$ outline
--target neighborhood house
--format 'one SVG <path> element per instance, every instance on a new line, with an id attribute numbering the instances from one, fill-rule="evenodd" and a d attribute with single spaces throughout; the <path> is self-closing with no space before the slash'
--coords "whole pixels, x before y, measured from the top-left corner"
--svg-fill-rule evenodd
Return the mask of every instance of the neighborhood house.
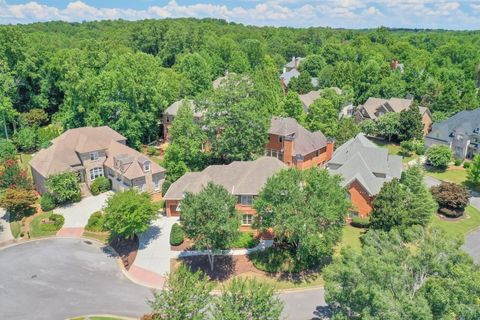
<path id="1" fill-rule="evenodd" d="M 393 112 L 398 113 L 411 107 L 413 103 L 413 99 L 407 99 L 397 98 L 385 99 L 370 97 L 364 104 L 358 107 L 354 115 L 357 122 L 360 122 L 367 119 L 375 120 L 380 117 L 387 113 Z M 430 130 L 432 123 L 432 116 L 428 108 L 420 106 L 419 108 L 422 119 L 423 129 L 423 134 L 427 135 Z"/>
<path id="2" fill-rule="evenodd" d="M 265 148 L 265 155 L 279 159 L 289 166 L 294 166 L 300 169 L 307 169 L 311 167 L 320 166 L 325 164 L 332 157 L 334 145 L 333 140 L 328 140 L 321 131 L 311 132 L 306 129 L 298 123 L 295 119 L 291 118 L 273 117 L 271 120 L 271 125 L 269 131 L 269 140 Z"/>
<path id="3" fill-rule="evenodd" d="M 52 140 L 52 145 L 45 149 L 40 150 L 36 156 L 29 162 L 36 190 L 41 194 L 46 193 L 45 181 L 51 175 L 67 171 L 77 173 L 81 184 L 89 187 L 95 179 L 101 176 L 107 176 L 112 184 L 112 190 L 117 191 L 135 187 L 142 191 L 156 193 L 161 191 L 161 186 L 165 178 L 165 169 L 153 162 L 137 151 L 127 146 L 125 137 L 107 126 L 100 127 L 85 127 L 68 130 L 58 137 Z"/>
<path id="4" fill-rule="evenodd" d="M 452 151 L 455 157 L 459 159 L 469 158 L 470 159 L 480 152 L 480 109 L 462 111 L 441 122 L 433 124 L 431 132 L 425 137 L 425 146 L 428 148 L 436 144 L 442 144 L 448 146 Z"/>
<path id="5" fill-rule="evenodd" d="M 300 76 L 299 68 L 301 61 L 305 59 L 304 58 L 298 57 L 292 57 L 292 60 L 286 64 L 284 66 L 282 74 L 280 76 L 281 84 L 284 91 L 285 92 L 286 92 L 288 85 L 291 80 L 291 79 L 296 78 Z M 313 87 L 318 87 L 318 78 L 314 77 L 311 78 L 311 83 Z"/>
<path id="6" fill-rule="evenodd" d="M 194 121 L 199 121 L 203 118 L 203 113 L 195 110 L 195 106 L 193 100 L 189 99 L 182 99 L 171 104 L 164 112 L 162 121 L 163 127 L 163 137 L 165 141 L 169 141 L 170 137 L 168 132 L 172 125 L 175 118 L 176 117 L 181 106 L 184 105 L 191 108 L 194 113 Z"/>
<path id="7" fill-rule="evenodd" d="M 362 217 L 366 217 L 373 210 L 372 201 L 382 187 L 384 182 L 389 181 L 394 178 L 400 178 L 402 170 L 402 157 L 388 154 L 388 149 L 379 147 L 369 140 L 362 134 L 358 134 L 356 137 L 351 139 L 337 149 L 333 155 L 332 159 L 328 162 L 327 167 L 332 174 L 339 174 L 342 178 L 342 186 L 348 189 L 351 201 L 353 206 L 352 211 Z"/>
<path id="8" fill-rule="evenodd" d="M 253 222 L 253 217 L 256 213 L 252 206 L 254 199 L 259 193 L 269 178 L 286 167 L 282 162 L 277 159 L 269 157 L 262 157 L 253 161 L 236 161 L 226 165 L 212 165 L 200 172 L 188 172 L 172 184 L 164 196 L 167 216 L 181 216 L 181 202 L 186 192 L 198 193 L 210 182 L 221 185 L 230 193 L 238 198 L 237 209 L 242 215 L 242 225 L 241 230 L 246 231 L 251 230 L 251 225 Z"/>

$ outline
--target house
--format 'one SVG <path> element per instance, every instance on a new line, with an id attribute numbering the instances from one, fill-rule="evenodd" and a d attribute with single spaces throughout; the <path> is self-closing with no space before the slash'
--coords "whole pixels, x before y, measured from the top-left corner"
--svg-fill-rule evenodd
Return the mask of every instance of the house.
<path id="1" fill-rule="evenodd" d="M 305 94 L 299 95 L 299 99 L 301 100 L 305 112 L 308 112 L 309 107 L 319 98 L 320 98 L 321 94 L 324 89 L 320 89 L 318 90 L 314 90 L 309 92 Z M 351 103 L 343 107 L 339 113 L 339 118 L 347 117 L 351 117 L 353 114 L 355 107 Z M 340 88 L 336 87 L 332 87 L 329 89 L 333 89 L 336 93 L 336 94 L 340 95 L 342 94 L 342 90 Z"/>
<path id="2" fill-rule="evenodd" d="M 351 139 L 337 149 L 333 155 L 332 159 L 328 162 L 327 167 L 332 174 L 339 174 L 342 178 L 342 186 L 347 189 L 353 206 L 353 213 L 365 218 L 373 209 L 372 202 L 374 198 L 379 192 L 385 182 L 396 178 L 400 178 L 402 170 L 402 157 L 394 155 L 389 155 L 387 149 L 378 147 L 364 136 L 361 132 L 356 137 Z"/>
<path id="3" fill-rule="evenodd" d="M 269 140 L 265 147 L 265 156 L 274 157 L 282 161 L 289 166 L 295 166 L 300 169 L 306 169 L 311 167 L 324 165 L 331 157 L 333 153 L 333 141 L 327 139 L 321 131 L 311 132 L 306 129 L 298 123 L 295 119 L 291 118 L 273 117 L 271 123 L 269 130 Z"/>
<path id="4" fill-rule="evenodd" d="M 281 73 L 280 78 L 283 90 L 286 92 L 288 85 L 292 78 L 296 78 L 300 76 L 299 68 L 301 61 L 305 59 L 306 58 L 296 57 L 292 57 L 291 61 L 284 65 L 282 75 Z M 314 77 L 311 78 L 311 83 L 314 88 L 318 87 L 318 78 Z"/>
<path id="5" fill-rule="evenodd" d="M 194 112 L 194 121 L 200 121 L 203 116 L 203 112 L 199 111 L 195 111 L 194 101 L 190 99 L 182 99 L 177 101 L 172 104 L 164 111 L 162 120 L 163 128 L 163 137 L 165 141 L 171 140 L 169 136 L 168 131 L 172 125 L 180 107 L 183 105 L 190 107 Z"/>
<path id="6" fill-rule="evenodd" d="M 480 109 L 473 110 L 467 110 L 459 112 L 447 119 L 441 122 L 433 124 L 431 132 L 425 137 L 425 146 L 428 148 L 436 144 L 440 144 L 448 146 L 452 151 L 455 157 L 459 159 L 469 158 L 470 159 L 480 152 Z"/>
<path id="7" fill-rule="evenodd" d="M 108 177 L 112 183 L 112 190 L 116 191 L 135 187 L 142 191 L 156 193 L 161 191 L 161 186 L 165 178 L 165 169 L 153 162 L 137 151 L 127 146 L 125 137 L 107 126 L 100 127 L 85 127 L 68 130 L 58 137 L 52 140 L 51 146 L 38 152 L 30 162 L 31 171 L 36 190 L 41 194 L 46 193 L 45 181 L 51 175 L 67 171 L 77 173 L 81 184 L 90 187 L 94 180 L 102 175 Z"/>
<path id="8" fill-rule="evenodd" d="M 365 103 L 357 108 L 354 115 L 358 123 L 367 119 L 375 120 L 383 115 L 387 113 L 393 112 L 398 113 L 411 107 L 413 103 L 413 98 L 406 99 L 398 98 L 394 98 L 386 99 L 370 97 Z M 427 135 L 433 122 L 431 113 L 428 108 L 420 106 L 419 109 L 422 118 L 423 130 L 423 135 Z"/>
<path id="9" fill-rule="evenodd" d="M 256 213 L 255 209 L 252 207 L 254 199 L 259 193 L 269 178 L 287 166 L 277 159 L 269 157 L 262 157 L 253 161 L 236 161 L 226 165 L 212 165 L 200 172 L 188 172 L 171 185 L 163 198 L 165 200 L 167 216 L 181 216 L 181 202 L 185 193 L 189 192 L 194 193 L 198 193 L 210 182 L 221 185 L 231 194 L 236 197 L 238 201 L 236 207 L 238 211 L 242 214 L 242 225 L 241 230 L 246 231 L 251 230 L 251 225 L 253 222 L 253 218 Z"/>

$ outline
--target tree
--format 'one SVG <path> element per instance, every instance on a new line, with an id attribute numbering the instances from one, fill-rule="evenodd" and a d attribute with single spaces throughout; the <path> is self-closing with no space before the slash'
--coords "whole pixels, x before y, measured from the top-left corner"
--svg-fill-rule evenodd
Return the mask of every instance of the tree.
<path id="1" fill-rule="evenodd" d="M 470 195 L 467 189 L 462 185 L 446 182 L 441 182 L 441 184 L 437 186 L 431 187 L 431 192 L 433 196 L 438 203 L 441 208 L 446 208 L 454 210 L 463 212 L 464 208 L 468 205 L 469 201 Z"/>
<path id="2" fill-rule="evenodd" d="M 5 139 L 0 139 L 0 162 L 4 162 L 10 159 L 15 159 L 17 152 L 15 145 L 9 140 Z"/>
<path id="3" fill-rule="evenodd" d="M 396 230 L 389 233 L 378 231 L 369 231 L 363 239 L 362 251 L 357 252 L 349 248 L 342 250 L 340 257 L 324 270 L 326 301 L 332 309 L 334 319 L 371 319 L 375 320 L 386 319 L 445 319 L 449 318 L 474 320 L 480 316 L 480 308 L 476 300 L 480 293 L 480 271 L 460 248 L 461 242 L 446 236 L 441 230 L 433 229 L 413 228 L 408 238 L 414 241 L 409 243 Z"/>
<path id="4" fill-rule="evenodd" d="M 475 155 L 471 163 L 469 168 L 467 170 L 467 175 L 468 181 L 475 185 L 480 185 L 480 157 L 479 155 Z"/>
<path id="5" fill-rule="evenodd" d="M 308 72 L 308 74 L 312 77 L 317 77 L 322 69 L 326 66 L 326 63 L 324 58 L 320 55 L 315 54 L 313 55 L 309 55 L 304 59 L 300 65 L 300 70 L 303 71 Z"/>
<path id="6" fill-rule="evenodd" d="M 163 289 L 153 293 L 154 299 L 147 301 L 153 312 L 154 319 L 177 320 L 191 319 L 194 320 L 201 320 L 206 318 L 210 311 L 210 304 L 212 297 L 210 294 L 215 284 L 210 282 L 200 270 L 194 273 L 182 264 L 174 273 L 170 274 Z"/>
<path id="7" fill-rule="evenodd" d="M 78 180 L 79 180 L 78 175 L 74 172 L 64 172 L 51 175 L 46 179 L 45 185 L 48 191 L 55 199 L 58 204 L 66 203 L 74 201 L 79 201 L 81 198 L 81 192 Z"/>
<path id="8" fill-rule="evenodd" d="M 346 198 L 344 189 L 340 185 L 340 176 L 332 176 L 324 169 L 314 168 L 302 171 L 294 168 L 279 172 L 276 176 L 270 177 L 254 203 L 254 207 L 257 211 L 258 217 L 254 223 L 254 227 L 264 230 L 272 229 L 278 241 L 291 245 L 296 259 L 296 263 L 299 269 L 306 268 L 316 265 L 323 259 L 330 257 L 333 252 L 334 245 L 341 239 L 342 229 L 347 211 L 350 205 Z"/>
<path id="9" fill-rule="evenodd" d="M 234 278 L 228 285 L 224 287 L 221 295 L 215 300 L 213 310 L 213 319 L 220 320 L 232 320 L 255 319 L 276 320 L 280 319 L 281 313 L 283 308 L 283 304 L 279 298 L 275 296 L 273 288 L 264 283 L 259 282 L 254 279 L 243 280 Z"/>
<path id="10" fill-rule="evenodd" d="M 160 204 L 152 202 L 150 195 L 144 192 L 140 193 L 135 189 L 130 189 L 125 191 L 117 192 L 108 198 L 106 206 L 104 210 L 105 216 L 105 228 L 114 234 L 127 239 L 133 239 L 134 235 L 144 232 L 148 229 L 150 223 L 158 214 L 160 208 Z"/>
<path id="11" fill-rule="evenodd" d="M 211 71 L 207 61 L 198 53 L 188 53 L 181 57 L 177 63 L 176 67 L 180 72 L 184 73 L 185 76 L 191 84 L 191 90 L 187 93 L 193 95 L 206 90 L 211 87 Z"/>
<path id="12" fill-rule="evenodd" d="M 34 151 L 37 147 L 37 133 L 35 129 L 31 127 L 25 127 L 13 134 L 13 141 L 17 147 L 20 151 L 29 152 L 30 152 Z"/>
<path id="13" fill-rule="evenodd" d="M 8 159 L 3 162 L 0 162 L 0 189 L 5 188 L 16 188 L 31 189 L 32 185 L 31 181 L 26 170 L 21 169 L 16 159 Z"/>
<path id="14" fill-rule="evenodd" d="M 313 90 L 313 86 L 311 80 L 311 76 L 305 71 L 301 72 L 300 71 L 300 75 L 291 79 L 288 84 L 288 89 L 296 92 L 299 94 L 304 94 L 309 92 Z"/>
<path id="15" fill-rule="evenodd" d="M 297 93 L 293 91 L 289 91 L 286 96 L 284 102 L 284 111 L 287 116 L 296 119 L 299 123 L 303 123 L 304 117 L 305 117 L 304 108 L 302 103 Z"/>
<path id="16" fill-rule="evenodd" d="M 377 134 L 386 138 L 390 141 L 395 137 L 398 137 L 400 130 L 400 114 L 392 112 L 384 115 L 377 119 L 376 124 L 376 132 Z"/>
<path id="17" fill-rule="evenodd" d="M 433 166 L 434 167 L 441 169 L 445 169 L 449 164 L 452 158 L 452 153 L 451 149 L 447 146 L 443 145 L 434 145 L 427 149 L 426 154 L 427 162 Z"/>
<path id="18" fill-rule="evenodd" d="M 420 113 L 419 108 L 415 103 L 408 109 L 404 110 L 400 112 L 399 125 L 399 132 L 398 136 L 401 141 L 404 141 L 416 139 L 420 140 L 423 136 L 423 129 L 422 116 Z"/>
<path id="19" fill-rule="evenodd" d="M 197 194 L 187 193 L 181 203 L 183 226 L 188 237 L 193 240 L 198 248 L 207 250 L 211 271 L 214 267 L 214 256 L 220 250 L 228 248 L 231 243 L 237 239 L 239 233 L 240 221 L 240 217 L 235 208 L 237 199 L 228 192 L 223 186 L 214 184 L 210 182 L 204 189 Z"/>
<path id="20" fill-rule="evenodd" d="M 0 204 L 6 211 L 16 215 L 24 215 L 30 210 L 32 205 L 36 202 L 37 198 L 36 194 L 32 190 L 20 188 L 8 188 L 3 195 L 0 200 Z"/>
<path id="21" fill-rule="evenodd" d="M 24 126 L 31 127 L 39 127 L 46 124 L 48 121 L 48 114 L 42 109 L 34 108 L 25 113 L 21 114 L 21 122 Z"/>
<path id="22" fill-rule="evenodd" d="M 338 123 L 338 128 L 335 136 L 335 144 L 336 146 L 340 146 L 346 142 L 350 139 L 355 137 L 356 135 L 360 133 L 360 129 L 358 125 L 356 123 L 354 118 L 341 118 Z"/>
<path id="23" fill-rule="evenodd" d="M 359 125 L 361 132 L 367 135 L 372 136 L 376 135 L 378 131 L 376 122 L 370 119 L 369 119 L 362 121 Z"/>
<path id="24" fill-rule="evenodd" d="M 313 131 L 321 130 L 326 136 L 332 137 L 337 134 L 338 126 L 338 112 L 335 108 L 332 102 L 324 98 L 320 97 L 309 107 L 308 113 L 306 118 L 306 122 L 310 130 Z"/>

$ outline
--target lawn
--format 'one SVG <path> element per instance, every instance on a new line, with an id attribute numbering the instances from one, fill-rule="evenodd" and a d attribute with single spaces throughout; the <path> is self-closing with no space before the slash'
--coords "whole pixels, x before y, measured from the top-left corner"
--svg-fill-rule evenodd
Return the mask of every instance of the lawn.
<path id="1" fill-rule="evenodd" d="M 11 231 L 12 235 L 14 238 L 18 238 L 21 232 L 21 225 L 20 221 L 11 221 L 10 224 Z"/>
<path id="2" fill-rule="evenodd" d="M 110 234 L 109 232 L 93 232 L 85 230 L 83 234 L 82 235 L 83 237 L 90 238 L 97 240 L 107 245 Z"/>
<path id="3" fill-rule="evenodd" d="M 407 163 L 412 160 L 417 159 L 419 156 L 414 153 L 411 156 L 405 157 L 401 154 L 401 148 L 399 144 L 392 143 L 384 140 L 373 139 L 369 139 L 378 146 L 383 148 L 387 148 L 390 155 L 398 155 L 403 157 L 402 161 L 403 163 Z"/>
<path id="4" fill-rule="evenodd" d="M 340 252 L 342 248 L 349 246 L 353 249 L 358 252 L 360 252 L 361 248 L 360 236 L 365 232 L 365 229 L 363 229 L 350 226 L 352 225 L 348 225 L 343 228 L 343 231 L 342 240 L 340 244 L 336 246 L 335 250 L 335 254 L 338 255 Z"/>
<path id="5" fill-rule="evenodd" d="M 32 159 L 33 155 L 31 154 L 24 153 L 20 153 L 18 158 L 20 166 L 22 169 L 26 169 L 29 173 L 30 175 L 29 165 L 29 161 Z"/>
<path id="6" fill-rule="evenodd" d="M 480 226 L 480 212 L 472 206 L 468 206 L 466 209 L 467 218 L 457 221 L 447 221 L 442 219 L 437 215 L 435 215 L 431 225 L 438 227 L 444 230 L 448 235 L 453 236 L 464 236 L 471 231 L 472 231 Z"/>
<path id="7" fill-rule="evenodd" d="M 37 237 L 42 237 L 55 235 L 59 229 L 60 229 L 63 224 L 63 220 L 60 225 L 50 224 L 46 224 L 42 223 L 42 220 L 47 219 L 54 213 L 52 212 L 45 212 L 36 216 L 35 216 L 31 222 L 30 227 L 30 237 L 34 238 Z"/>
<path id="8" fill-rule="evenodd" d="M 463 184 L 466 182 L 467 178 L 467 172 L 465 169 L 461 168 L 456 168 L 454 169 L 448 169 L 444 171 L 431 170 L 427 170 L 426 169 L 425 174 L 434 178 L 444 181 L 451 182 L 459 184 Z"/>

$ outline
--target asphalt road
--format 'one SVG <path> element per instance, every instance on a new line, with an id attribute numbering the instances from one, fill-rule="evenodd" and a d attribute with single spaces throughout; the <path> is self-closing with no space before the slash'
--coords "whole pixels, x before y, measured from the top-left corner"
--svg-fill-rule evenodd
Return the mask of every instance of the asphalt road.
<path id="1" fill-rule="evenodd" d="M 78 239 L 52 239 L 35 241 L 0 250 L 0 318 L 12 320 L 39 320 L 44 319 L 53 320 L 88 314 L 114 314 L 133 317 L 138 317 L 149 310 L 145 301 L 151 297 L 150 289 L 134 284 L 123 275 L 115 258 L 96 243 Z M 323 289 L 315 289 L 302 292 L 285 293 L 280 296 L 286 303 L 284 314 L 287 319 L 297 320 L 316 319 L 324 310 L 324 300 Z"/>

